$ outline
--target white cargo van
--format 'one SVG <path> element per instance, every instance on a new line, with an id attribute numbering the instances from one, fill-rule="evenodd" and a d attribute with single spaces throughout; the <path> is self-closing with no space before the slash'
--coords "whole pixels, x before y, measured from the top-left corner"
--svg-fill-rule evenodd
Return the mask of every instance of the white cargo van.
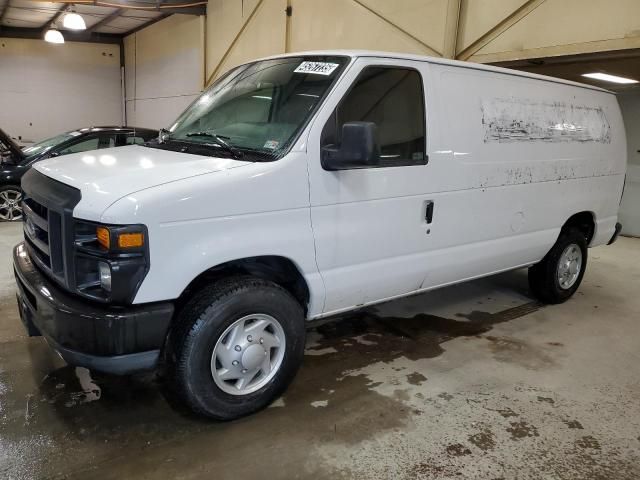
<path id="1" fill-rule="evenodd" d="M 545 303 L 565 302 L 579 287 L 587 262 L 587 247 L 612 243 L 621 228 L 616 219 L 626 167 L 625 132 L 615 95 L 594 87 L 499 68 L 417 56 L 375 52 L 329 51 L 286 55 L 252 62 L 231 70 L 205 91 L 157 141 L 41 161 L 24 178 L 25 239 L 13 252 L 21 314 L 29 333 L 43 335 L 68 363 L 118 374 L 160 366 L 173 390 L 192 410 L 217 419 L 233 419 L 264 407 L 285 390 L 303 359 L 305 321 L 507 270 L 528 266 L 531 291 Z"/>

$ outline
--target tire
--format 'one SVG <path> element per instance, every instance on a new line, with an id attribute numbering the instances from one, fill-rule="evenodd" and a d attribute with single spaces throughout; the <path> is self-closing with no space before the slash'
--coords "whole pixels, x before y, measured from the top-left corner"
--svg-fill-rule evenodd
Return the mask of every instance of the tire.
<path id="1" fill-rule="evenodd" d="M 18 221 L 22 220 L 22 207 L 20 203 L 22 199 L 22 192 L 20 186 L 6 185 L 0 187 L 0 221 Z"/>
<path id="2" fill-rule="evenodd" d="M 219 281 L 195 294 L 180 311 L 167 341 L 165 356 L 165 371 L 170 400 L 177 400 L 193 412 L 218 420 L 231 420 L 259 411 L 281 395 L 293 379 L 303 359 L 305 340 L 305 326 L 303 309 L 290 293 L 275 283 L 251 277 L 236 277 Z M 261 363 L 253 380 L 246 380 L 256 368 L 256 361 Z M 275 346 L 280 335 L 279 346 Z"/>
<path id="3" fill-rule="evenodd" d="M 537 264 L 529 268 L 528 275 L 529 285 L 532 292 L 541 302 L 552 304 L 563 303 L 571 297 L 579 287 L 585 272 L 587 263 L 587 241 L 583 233 L 573 227 L 562 230 L 555 244 L 542 260 Z M 577 261 L 571 260 L 579 257 L 579 266 Z"/>

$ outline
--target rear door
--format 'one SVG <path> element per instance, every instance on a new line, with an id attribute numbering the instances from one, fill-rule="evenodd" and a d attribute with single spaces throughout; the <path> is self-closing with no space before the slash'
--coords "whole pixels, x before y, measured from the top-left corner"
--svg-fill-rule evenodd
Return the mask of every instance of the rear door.
<path id="1" fill-rule="evenodd" d="M 308 142 L 309 161 L 311 218 L 316 244 L 317 263 L 325 284 L 326 294 L 324 313 L 334 312 L 381 299 L 404 294 L 421 288 L 426 270 L 425 256 L 431 230 L 429 215 L 433 213 L 425 179 L 428 174 L 427 135 L 424 93 L 425 64 L 420 62 L 398 61 L 387 59 L 361 58 L 356 60 L 334 91 L 315 120 Z M 323 145 L 339 145 L 342 125 L 350 121 L 376 122 L 381 147 L 382 163 L 381 167 L 334 171 L 325 171 L 320 164 L 320 150 Z"/>

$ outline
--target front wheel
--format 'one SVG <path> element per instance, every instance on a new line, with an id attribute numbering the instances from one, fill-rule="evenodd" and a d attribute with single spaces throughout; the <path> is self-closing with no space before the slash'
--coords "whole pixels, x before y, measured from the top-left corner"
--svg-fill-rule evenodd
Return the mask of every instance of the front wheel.
<path id="1" fill-rule="evenodd" d="M 179 313 L 173 330 L 169 337 L 165 359 L 170 392 L 194 412 L 219 420 L 230 420 L 261 410 L 283 393 L 293 378 L 303 358 L 305 335 L 304 314 L 301 306 L 286 290 L 274 283 L 249 277 L 241 277 L 221 281 L 197 293 Z"/>
<path id="2" fill-rule="evenodd" d="M 529 268 L 528 277 L 531 290 L 537 298 L 546 303 L 554 304 L 561 303 L 569 299 L 575 292 L 579 286 L 584 275 L 587 263 L 587 242 L 585 236 L 577 229 L 571 228 L 561 231 L 559 238 L 541 262 Z"/>

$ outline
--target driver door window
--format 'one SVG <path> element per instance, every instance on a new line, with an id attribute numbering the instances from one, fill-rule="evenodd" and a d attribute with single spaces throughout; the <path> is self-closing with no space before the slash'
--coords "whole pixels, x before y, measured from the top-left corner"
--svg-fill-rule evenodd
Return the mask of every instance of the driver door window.
<path id="1" fill-rule="evenodd" d="M 381 155 L 381 166 L 422 165 L 426 163 L 425 142 L 425 110 L 421 74 L 415 70 L 407 68 L 379 67 L 374 66 L 364 68 L 349 91 L 342 100 L 322 132 L 322 145 L 340 145 L 342 128 L 345 123 L 354 121 L 374 122 L 377 126 Z"/>

